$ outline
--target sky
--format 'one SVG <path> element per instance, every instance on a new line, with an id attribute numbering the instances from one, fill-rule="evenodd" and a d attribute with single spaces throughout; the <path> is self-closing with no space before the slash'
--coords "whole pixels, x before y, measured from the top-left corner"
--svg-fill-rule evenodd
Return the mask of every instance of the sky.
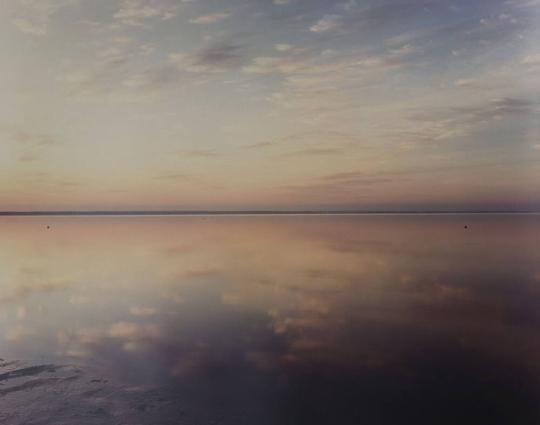
<path id="1" fill-rule="evenodd" d="M 72 0 L 5 0 L 0 11 L 0 210 L 85 210 L 242 209 L 527 210 L 540 209 L 540 0 Z"/>

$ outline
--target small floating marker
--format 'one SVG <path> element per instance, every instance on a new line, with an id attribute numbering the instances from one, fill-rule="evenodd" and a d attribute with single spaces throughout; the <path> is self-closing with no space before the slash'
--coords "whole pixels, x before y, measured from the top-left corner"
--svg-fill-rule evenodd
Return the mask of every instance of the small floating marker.
<path id="1" fill-rule="evenodd" d="M 48 229 L 50 229 L 50 226 L 48 225 L 45 227 Z"/>
<path id="2" fill-rule="evenodd" d="M 464 229 L 467 229 L 469 227 L 466 225 L 465 224 Z"/>

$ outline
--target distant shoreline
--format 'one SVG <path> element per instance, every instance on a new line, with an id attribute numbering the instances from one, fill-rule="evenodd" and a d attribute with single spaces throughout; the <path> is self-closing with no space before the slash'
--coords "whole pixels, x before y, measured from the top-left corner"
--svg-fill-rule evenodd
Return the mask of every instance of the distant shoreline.
<path id="1" fill-rule="evenodd" d="M 21 216 L 244 216 L 248 215 L 253 216 L 266 216 L 270 215 L 275 216 L 310 215 L 481 215 L 540 214 L 540 211 L 386 211 L 382 210 L 364 211 L 342 211 L 344 210 L 326 211 L 309 210 L 303 211 L 274 211 L 268 210 L 264 211 L 252 210 L 222 211 L 186 210 L 184 211 L 0 211 L 0 217 Z"/>

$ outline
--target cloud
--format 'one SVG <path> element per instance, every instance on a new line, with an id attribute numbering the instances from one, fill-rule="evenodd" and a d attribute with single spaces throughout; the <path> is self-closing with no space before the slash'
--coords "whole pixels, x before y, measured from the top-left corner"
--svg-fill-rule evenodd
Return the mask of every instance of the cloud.
<path id="1" fill-rule="evenodd" d="M 333 149 L 337 149 L 341 150 L 346 147 L 357 146 L 362 143 L 361 139 L 352 135 L 339 131 L 317 129 L 299 133 L 294 133 L 284 137 L 280 137 L 272 140 L 246 145 L 246 149 L 258 149 L 276 147 L 291 147 L 298 148 L 299 145 L 304 146 L 311 143 L 323 143 L 329 146 L 308 146 L 303 149 L 316 149 L 310 153 L 324 153 L 324 150 Z M 292 152 L 302 152 L 302 149 Z"/>
<path id="2" fill-rule="evenodd" d="M 203 25 L 215 23 L 223 20 L 229 17 L 231 13 L 214 13 L 216 14 L 211 14 L 199 16 L 200 17 L 190 19 L 189 22 L 195 24 L 201 24 Z"/>
<path id="3" fill-rule="evenodd" d="M 193 87 L 206 83 L 211 75 L 218 74 L 239 69 L 244 62 L 241 46 L 224 42 L 208 45 L 200 49 L 185 53 L 172 53 L 168 55 L 167 62 L 126 77 L 121 82 L 121 87 L 128 89 L 133 96 L 145 96 L 159 93 L 164 88 L 173 86 L 184 87 Z"/>
<path id="4" fill-rule="evenodd" d="M 274 46 L 276 50 L 281 52 L 285 52 L 289 51 L 293 49 L 293 46 L 289 44 L 275 44 L 275 46 Z"/>
<path id="5" fill-rule="evenodd" d="M 222 42 L 207 46 L 189 53 L 173 53 L 168 55 L 168 62 L 142 72 L 129 76 L 122 81 L 123 86 L 138 93 L 145 92 L 157 92 L 165 88 L 176 84 L 189 85 L 204 83 L 209 75 L 222 73 L 239 68 L 244 62 L 241 46 Z"/>
<path id="6" fill-rule="evenodd" d="M 496 98 L 492 99 L 485 111 L 488 116 L 491 114 L 491 110 L 496 114 L 523 114 L 538 113 L 540 104 L 540 102 L 525 98 L 502 97 L 504 98 Z M 482 110 L 477 111 L 482 114 Z"/>
<path id="7" fill-rule="evenodd" d="M 344 10 L 346 12 L 350 12 L 359 6 L 356 0 L 350 0 L 348 1 L 343 3 L 339 3 L 337 6 L 337 8 Z"/>
<path id="8" fill-rule="evenodd" d="M 189 149 L 185 150 L 180 150 L 176 152 L 181 156 L 196 157 L 214 157 L 218 156 L 218 153 L 211 149 Z"/>
<path id="9" fill-rule="evenodd" d="M 265 156 L 273 156 L 295 161 L 303 159 L 309 161 L 315 158 L 335 157 L 340 155 L 351 154 L 360 147 L 365 152 L 371 149 L 366 147 L 363 140 L 340 131 L 336 131 L 321 129 L 317 129 L 289 135 L 271 140 L 246 145 L 244 148 L 256 152 L 263 149 Z"/>
<path id="10" fill-rule="evenodd" d="M 538 54 L 532 54 L 528 55 L 523 59 L 521 63 L 524 65 L 532 66 L 536 66 L 540 65 L 540 53 Z"/>
<path id="11" fill-rule="evenodd" d="M 57 80 L 66 84 L 70 95 L 89 96 L 99 94 L 116 94 L 123 89 L 135 89 L 165 85 L 172 80 L 176 81 L 176 70 L 169 64 L 163 67 L 130 75 L 132 67 L 127 67 L 134 61 L 145 59 L 153 50 L 153 46 L 149 44 L 136 45 L 127 38 L 122 41 L 116 40 L 105 48 L 96 50 L 95 55 L 90 65 L 73 69 L 70 65 L 66 71 L 58 76 Z"/>
<path id="12" fill-rule="evenodd" d="M 23 181 L 25 185 L 31 186 L 43 192 L 49 192 L 53 193 L 61 191 L 64 192 L 68 192 L 81 187 L 84 186 L 84 181 L 62 177 L 52 173 L 44 172 L 35 172 L 33 173 L 27 173 L 24 177 Z"/>
<path id="13" fill-rule="evenodd" d="M 35 161 L 39 159 L 39 155 L 36 153 L 30 152 L 26 152 L 24 153 L 20 153 L 18 156 L 18 160 L 21 162 L 30 162 Z"/>
<path id="14" fill-rule="evenodd" d="M 277 56 L 263 56 L 255 57 L 252 62 L 243 68 L 244 72 L 257 74 L 280 73 L 286 76 L 299 78 L 326 75 L 333 82 L 343 77 L 344 72 L 350 72 L 356 80 L 363 72 L 375 70 L 377 74 L 382 70 L 399 68 L 412 62 L 415 56 L 420 52 L 409 43 L 396 48 L 386 50 L 376 55 L 368 55 L 358 52 L 343 54 L 333 51 L 314 52 L 295 48 L 287 44 L 275 46 L 277 50 L 285 54 Z M 316 81 L 314 85 L 319 85 L 321 81 Z"/>
<path id="15" fill-rule="evenodd" d="M 416 113 L 409 117 L 413 129 L 397 131 L 394 136 L 403 141 L 406 146 L 415 147 L 428 143 L 436 143 L 470 135 L 492 121 L 510 117 L 528 116 L 539 113 L 540 103 L 529 99 L 505 97 L 503 98 L 495 98 L 481 104 L 434 109 Z"/>
<path id="16" fill-rule="evenodd" d="M 330 14 L 324 16 L 318 21 L 310 27 L 310 32 L 321 33 L 340 30 L 343 24 L 343 18 L 339 15 L 334 14 Z"/>
<path id="17" fill-rule="evenodd" d="M 344 154 L 344 149 L 337 147 L 311 147 L 299 150 L 290 153 L 284 154 L 287 156 L 325 156 L 329 155 Z"/>
<path id="18" fill-rule="evenodd" d="M 242 65 L 244 60 L 241 54 L 240 46 L 227 43 L 219 43 L 188 54 L 181 53 L 171 54 L 169 57 L 170 61 L 178 70 L 191 73 L 221 73 L 229 70 L 238 68 Z"/>
<path id="19" fill-rule="evenodd" d="M 344 111 L 350 112 L 357 101 L 352 94 L 354 90 L 384 78 L 386 73 L 416 63 L 415 59 L 419 53 L 417 49 L 408 44 L 392 49 L 387 49 L 375 55 L 360 50 L 344 52 L 323 50 L 322 52 L 306 49 L 294 49 L 281 55 L 256 57 L 250 63 L 243 67 L 243 72 L 249 74 L 275 74 L 283 77 L 282 84 L 266 98 L 279 110 L 293 110 L 299 113 L 303 120 L 316 124 L 336 118 Z"/>
<path id="20" fill-rule="evenodd" d="M 303 183 L 288 185 L 281 188 L 284 192 L 297 199 L 309 199 L 314 197 L 316 199 L 320 197 L 329 201 L 344 200 L 348 202 L 355 201 L 357 197 L 369 193 L 381 187 L 392 183 L 394 179 L 384 175 L 370 174 L 359 171 L 354 171 L 350 172 L 346 172 L 331 174 L 325 176 L 317 177 Z"/>
<path id="21" fill-rule="evenodd" d="M 273 73 L 290 74 L 304 70 L 306 70 L 310 66 L 308 62 L 310 59 L 296 57 L 270 56 L 255 57 L 251 63 L 243 68 L 244 72 L 255 74 L 268 74 Z"/>
<path id="22" fill-rule="evenodd" d="M 16 131 L 9 134 L 9 137 L 16 143 L 17 159 L 21 162 L 31 162 L 39 159 L 46 153 L 48 149 L 56 146 L 60 144 L 56 139 L 48 135 L 44 134 L 27 132 L 28 131 Z"/>
<path id="23" fill-rule="evenodd" d="M 521 8 L 527 8 L 531 7 L 535 8 L 536 7 L 540 7 L 540 0 L 506 0 L 505 3 L 514 7 Z"/>
<path id="24" fill-rule="evenodd" d="M 479 81 L 475 78 L 470 78 L 466 79 L 459 79 L 454 82 L 454 85 L 457 87 L 468 87 L 476 85 L 478 82 Z"/>
<path id="25" fill-rule="evenodd" d="M 145 71 L 128 77 L 122 82 L 122 85 L 128 88 L 136 90 L 139 92 L 142 90 L 149 92 L 157 91 L 167 86 L 178 83 L 180 80 L 179 71 L 173 64 L 165 64 L 163 66 Z"/>
<path id="26" fill-rule="evenodd" d="M 73 0 L 16 0 L 12 6 L 12 22 L 21 32 L 37 36 L 42 36 L 47 35 L 53 15 L 60 9 L 73 3 Z"/>
<path id="27" fill-rule="evenodd" d="M 89 95 L 106 92 L 110 92 L 112 85 L 115 85 L 120 73 L 124 71 L 125 66 L 141 52 L 124 43 L 109 46 L 95 52 L 95 57 L 90 66 L 69 70 L 58 77 L 58 80 L 65 83 L 69 88 L 70 94 L 85 95 Z"/>
<path id="28" fill-rule="evenodd" d="M 351 172 L 343 172 L 327 175 L 320 178 L 319 181 L 322 183 L 345 185 L 374 185 L 384 183 L 388 183 L 394 180 L 389 178 L 357 171 L 353 171 Z"/>
<path id="29" fill-rule="evenodd" d="M 249 149 L 255 149 L 264 148 L 268 147 L 275 146 L 275 142 L 273 141 L 265 141 L 252 144 L 251 144 L 244 146 Z"/>
<path id="30" fill-rule="evenodd" d="M 13 135 L 13 139 L 18 143 L 27 147 L 37 148 L 42 147 L 57 145 L 58 141 L 48 135 L 36 133 L 31 133 L 24 131 L 18 131 Z"/>
<path id="31" fill-rule="evenodd" d="M 535 28 L 529 28 L 530 19 L 507 7 L 508 1 L 488 7 L 486 2 L 473 7 L 463 2 L 456 11 L 441 1 L 406 0 L 365 3 L 352 0 L 314 2 L 274 0 L 250 3 L 248 9 L 230 9 L 225 4 L 213 10 L 203 1 L 186 6 L 179 0 L 118 0 L 58 9 L 71 2 L 63 0 L 12 0 L 8 4 L 21 4 L 18 17 L 32 22 L 36 28 L 27 31 L 39 36 L 60 28 L 68 36 L 61 49 L 54 49 L 49 40 L 34 40 L 19 34 L 13 40 L 28 41 L 22 49 L 44 48 L 48 55 L 30 55 L 20 64 L 15 56 L 5 62 L 15 67 L 6 73 L 7 97 L 26 103 L 19 91 L 34 87 L 39 98 L 27 111 L 31 122 L 49 117 L 47 111 L 38 112 L 50 103 L 52 109 L 68 106 L 74 119 L 71 128 L 64 128 L 53 113 L 47 126 L 70 133 L 69 149 L 50 149 L 46 136 L 34 142 L 20 142 L 20 152 L 9 146 L 13 168 L 51 167 L 67 155 L 81 156 L 86 139 L 103 140 L 112 135 L 110 152 L 119 155 L 132 140 L 147 137 L 137 128 L 148 127 L 134 117 L 142 115 L 159 130 L 153 141 L 161 151 L 172 152 L 183 146 L 166 135 L 169 121 L 190 102 L 200 103 L 218 91 L 236 105 L 230 113 L 246 118 L 252 127 L 261 130 L 247 154 L 280 160 L 283 155 L 302 156 L 318 164 L 325 155 L 337 155 L 343 150 L 330 144 L 282 146 L 266 139 L 294 128 L 336 128 L 365 135 L 379 152 L 398 139 L 406 143 L 436 143 L 470 135 L 477 129 L 494 130 L 488 123 L 506 116 L 528 114 L 532 107 L 509 102 L 528 90 L 540 60 L 532 43 Z M 177 154 L 195 160 L 196 166 L 213 162 L 228 169 L 227 161 L 207 159 L 227 152 L 250 141 L 242 130 L 234 129 L 221 147 L 192 119 L 181 130 L 192 140 L 207 140 L 201 145 L 210 149 L 186 150 Z M 173 164 L 152 174 L 151 186 L 172 192 L 172 185 L 196 181 L 198 173 L 188 178 Z M 510 152 L 511 128 L 493 137 L 493 150 Z M 238 169 L 229 184 L 237 188 L 238 198 L 249 195 L 237 174 L 248 170 Z M 128 108 L 114 108 L 109 102 L 121 97 L 136 99 Z M 103 124 L 89 127 L 84 116 L 96 110 Z M 59 84 L 47 84 L 51 72 L 66 71 Z M 225 34 L 214 31 L 227 23 L 238 28 L 217 42 Z M 119 126 L 102 108 L 109 108 L 129 126 Z M 77 182 L 62 178 L 53 182 L 49 185 L 75 187 Z M 99 23 L 102 32 L 90 31 L 88 25 L 77 27 L 79 21 Z M 96 96 L 91 99 L 65 98 L 73 93 Z M 144 25 L 161 23 L 152 30 L 121 25 Z M 14 172 L 22 184 L 28 181 L 27 173 Z M 12 71 L 20 66 L 29 68 L 20 77 Z M 500 96 L 482 106 L 481 97 Z M 43 69 L 45 56 L 53 59 L 53 65 Z M 144 142 L 134 141 L 138 150 L 144 151 Z M 216 108 L 201 106 L 210 116 Z M 412 118 L 413 110 L 429 112 Z M 471 147 L 485 143 L 479 139 L 471 142 Z M 14 117 L 27 112 L 14 108 Z M 526 149 L 538 140 L 529 137 Z M 451 56 L 452 50 L 460 51 L 460 58 Z M 255 184 L 279 177 L 272 175 Z M 99 156 L 91 154 L 89 160 L 95 162 Z M 174 22 L 162 23 L 176 15 Z M 328 159 L 344 162 L 337 156 Z M 123 165 L 132 166 L 126 158 Z M 306 166 L 302 172 L 313 172 Z M 482 87 L 473 93 L 472 87 Z"/>
<path id="32" fill-rule="evenodd" d="M 152 18 L 164 20 L 170 19 L 176 16 L 178 6 L 166 4 L 165 2 L 158 0 L 123 0 L 118 11 L 114 15 L 114 17 L 124 24 L 138 26 L 142 25 L 145 20 Z"/>

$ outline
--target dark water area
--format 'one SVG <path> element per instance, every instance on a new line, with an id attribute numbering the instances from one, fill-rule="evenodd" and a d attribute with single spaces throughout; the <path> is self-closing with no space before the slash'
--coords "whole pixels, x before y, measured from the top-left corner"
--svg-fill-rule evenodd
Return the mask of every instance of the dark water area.
<path id="1" fill-rule="evenodd" d="M 304 425 L 540 424 L 540 215 L 431 215 L 196 217 L 0 217 L 0 424 L 187 424 Z"/>

